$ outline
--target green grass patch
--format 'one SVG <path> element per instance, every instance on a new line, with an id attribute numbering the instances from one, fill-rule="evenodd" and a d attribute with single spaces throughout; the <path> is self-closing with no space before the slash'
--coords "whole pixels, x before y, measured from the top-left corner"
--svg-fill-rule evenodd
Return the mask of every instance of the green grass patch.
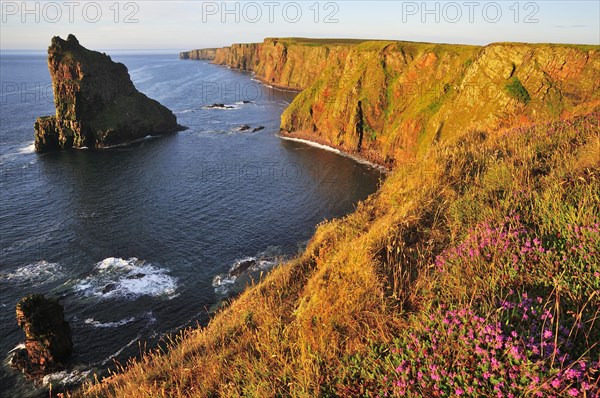
<path id="1" fill-rule="evenodd" d="M 505 86 L 505 88 L 509 95 L 518 101 L 522 103 L 527 104 L 530 102 L 531 98 L 528 92 L 521 82 L 518 77 L 514 76 L 510 80 Z"/>

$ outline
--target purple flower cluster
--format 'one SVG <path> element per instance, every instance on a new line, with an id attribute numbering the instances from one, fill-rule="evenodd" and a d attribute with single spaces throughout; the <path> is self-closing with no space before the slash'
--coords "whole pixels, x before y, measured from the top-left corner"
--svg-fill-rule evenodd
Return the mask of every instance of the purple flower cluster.
<path id="1" fill-rule="evenodd" d="M 464 241 L 459 245 L 446 250 L 436 257 L 435 264 L 438 271 L 443 272 L 454 264 L 462 265 L 466 262 L 477 262 L 492 263 L 496 266 L 507 266 L 510 272 L 518 272 L 522 266 L 530 262 L 537 262 L 546 251 L 539 238 L 532 236 L 523 225 L 518 214 L 513 214 L 506 217 L 503 223 L 499 225 L 493 225 L 487 222 L 478 225 L 469 231 Z"/>
<path id="2" fill-rule="evenodd" d="M 591 272 L 596 279 L 600 278 L 600 267 L 597 266 L 600 261 L 600 227 L 598 223 L 591 225 L 568 225 L 566 235 L 558 237 L 564 241 L 564 252 L 559 260 L 580 263 L 583 267 L 582 271 L 587 272 Z"/>
<path id="3" fill-rule="evenodd" d="M 516 281 L 540 277 L 544 279 L 559 278 L 564 287 L 582 297 L 588 297 L 592 292 L 600 289 L 600 229 L 598 223 L 587 225 L 568 225 L 559 232 L 546 235 L 544 241 L 533 231 L 525 227 L 519 215 L 513 213 L 505 218 L 501 223 L 484 222 L 469 230 L 463 241 L 456 246 L 447 249 L 435 258 L 435 268 L 439 273 L 454 272 L 462 272 L 466 269 L 484 275 L 493 267 L 494 273 L 503 275 L 503 284 L 510 285 Z"/>
<path id="4" fill-rule="evenodd" d="M 379 396 L 413 395 L 426 396 L 476 396 L 513 397 L 525 395 L 548 396 L 598 396 L 600 389 L 598 382 L 600 375 L 600 363 L 572 358 L 560 350 L 568 345 L 568 330 L 560 327 L 556 336 L 552 324 L 552 314 L 543 308 L 541 299 L 532 300 L 525 295 L 519 303 L 503 302 L 496 323 L 477 315 L 472 309 L 448 310 L 440 309 L 431 315 L 422 329 L 397 340 L 390 359 L 393 369 L 383 382 L 384 387 Z M 517 328 L 504 326 L 504 322 L 516 316 L 526 320 Z"/>

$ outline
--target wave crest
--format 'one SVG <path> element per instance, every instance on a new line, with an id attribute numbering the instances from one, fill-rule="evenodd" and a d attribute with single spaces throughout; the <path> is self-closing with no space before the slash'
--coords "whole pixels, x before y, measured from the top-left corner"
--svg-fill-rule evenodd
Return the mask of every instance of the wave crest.
<path id="1" fill-rule="evenodd" d="M 86 296 L 107 299 L 121 298 L 132 299 L 142 296 L 160 297 L 165 296 L 172 298 L 177 288 L 177 279 L 169 275 L 167 269 L 156 267 L 149 263 L 134 257 L 126 260 L 121 258 L 109 257 L 97 263 L 92 274 L 75 285 L 75 290 L 81 292 Z"/>

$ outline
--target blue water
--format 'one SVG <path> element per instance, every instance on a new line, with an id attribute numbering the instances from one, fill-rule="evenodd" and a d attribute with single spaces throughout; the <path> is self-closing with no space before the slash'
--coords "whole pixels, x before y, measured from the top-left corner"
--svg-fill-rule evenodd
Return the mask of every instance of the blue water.
<path id="1" fill-rule="evenodd" d="M 357 202 L 376 190 L 380 176 L 377 171 L 331 152 L 277 138 L 280 115 L 295 94 L 267 88 L 252 80 L 251 75 L 203 62 L 178 60 L 175 54 L 113 54 L 113 59 L 125 63 L 137 88 L 173 110 L 181 124 L 190 128 L 184 132 L 99 151 L 78 150 L 40 155 L 33 152 L 33 124 L 37 116 L 55 114 L 45 53 L 3 53 L 0 59 L 2 90 L 0 117 L 0 353 L 4 359 L 25 337 L 17 326 L 14 313 L 16 302 L 26 294 L 37 292 L 60 298 L 73 333 L 74 353 L 70 370 L 99 372 L 140 352 L 139 344 L 155 345 L 162 336 L 185 326 L 207 323 L 210 309 L 233 292 L 241 290 L 250 277 L 227 280 L 227 271 L 240 259 L 251 257 L 262 259 L 258 271 L 266 271 L 280 259 L 294 255 L 312 235 L 318 222 L 352 212 Z M 40 394 L 31 384 L 4 364 L 0 373 L 1 396 L 19 396 Z M 266 127 L 257 133 L 237 132 L 242 124 Z M 234 107 L 226 110 L 202 108 L 213 103 L 225 103 Z"/>

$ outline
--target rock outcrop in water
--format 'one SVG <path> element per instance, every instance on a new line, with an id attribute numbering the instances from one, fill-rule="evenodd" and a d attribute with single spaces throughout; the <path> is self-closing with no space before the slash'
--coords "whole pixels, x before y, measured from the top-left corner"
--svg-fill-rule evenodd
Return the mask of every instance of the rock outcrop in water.
<path id="1" fill-rule="evenodd" d="M 72 351 L 71 331 L 69 325 L 64 319 L 63 307 L 55 299 L 51 299 L 39 294 L 32 294 L 21 299 L 16 307 L 16 316 L 18 324 L 23 330 L 26 336 L 24 348 L 17 352 L 12 360 L 12 365 L 21 370 L 29 377 L 36 378 L 61 368 L 63 363 L 68 359 Z"/>
<path id="2" fill-rule="evenodd" d="M 497 43 L 483 47 L 477 46 L 389 41 L 306 39 L 271 39 L 255 44 L 237 44 L 216 50 L 214 62 L 238 69 L 254 72 L 257 79 L 276 87 L 303 90 L 283 113 L 281 123 L 282 135 L 306 139 L 328 145 L 390 167 L 425 152 L 433 142 L 443 139 L 452 139 L 456 132 L 473 130 L 490 131 L 544 121 L 553 121 L 588 112 L 600 102 L 600 47 L 581 45 Z"/>
<path id="3" fill-rule="evenodd" d="M 35 147 L 38 152 L 82 147 L 95 148 L 120 144 L 152 135 L 160 135 L 174 132 L 181 129 L 173 113 L 158 102 L 139 92 L 132 83 L 127 69 L 124 64 L 114 62 L 105 54 L 83 48 L 73 34 L 66 41 L 58 37 L 54 37 L 48 50 L 48 64 L 52 80 L 56 110 L 56 116 L 39 117 L 35 124 Z"/>

